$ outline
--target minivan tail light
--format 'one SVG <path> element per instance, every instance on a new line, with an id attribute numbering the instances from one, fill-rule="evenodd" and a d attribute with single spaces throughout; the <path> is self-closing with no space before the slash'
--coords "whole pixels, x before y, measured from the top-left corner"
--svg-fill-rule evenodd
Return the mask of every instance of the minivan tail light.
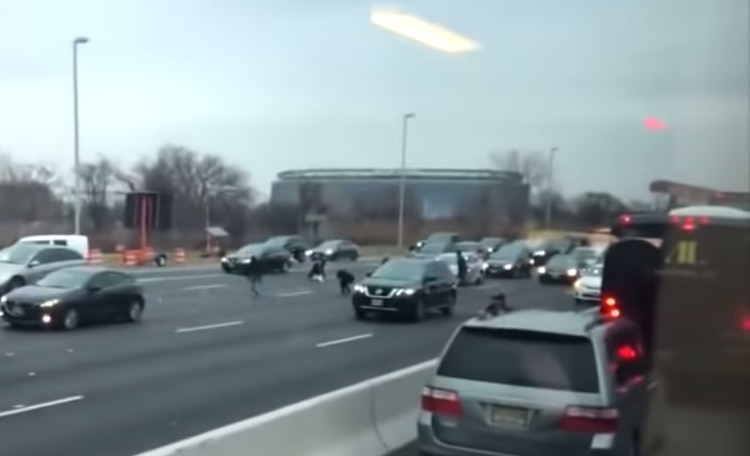
<path id="1" fill-rule="evenodd" d="M 445 416 L 458 416 L 462 413 L 458 394 L 454 391 L 441 389 L 437 388 L 425 387 L 422 392 L 421 405 L 422 410 L 436 415 Z"/>
<path id="2" fill-rule="evenodd" d="M 619 414 L 618 410 L 614 408 L 584 407 L 579 406 L 568 406 L 559 420 L 557 426 L 561 430 L 572 432 L 589 433 L 614 433 L 617 429 Z"/>

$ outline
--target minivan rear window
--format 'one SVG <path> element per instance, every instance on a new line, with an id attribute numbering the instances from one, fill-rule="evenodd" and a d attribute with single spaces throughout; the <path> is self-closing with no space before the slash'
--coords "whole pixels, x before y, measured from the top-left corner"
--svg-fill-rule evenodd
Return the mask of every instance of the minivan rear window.
<path id="1" fill-rule="evenodd" d="M 501 330 L 497 329 L 464 327 L 456 336 L 441 361 L 437 374 L 445 377 L 518 386 L 589 393 L 599 393 L 599 385 L 594 350 L 591 341 L 584 337 L 519 330 Z"/>

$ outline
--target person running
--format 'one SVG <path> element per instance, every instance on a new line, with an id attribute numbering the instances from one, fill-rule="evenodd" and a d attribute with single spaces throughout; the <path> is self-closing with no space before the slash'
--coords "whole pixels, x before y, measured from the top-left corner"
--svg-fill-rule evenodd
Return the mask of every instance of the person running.
<path id="1" fill-rule="evenodd" d="M 263 270 L 259 260 L 254 255 L 250 259 L 250 263 L 246 267 L 245 272 L 251 288 L 251 292 L 253 296 L 259 296 L 260 294 L 258 287 L 262 280 Z"/>

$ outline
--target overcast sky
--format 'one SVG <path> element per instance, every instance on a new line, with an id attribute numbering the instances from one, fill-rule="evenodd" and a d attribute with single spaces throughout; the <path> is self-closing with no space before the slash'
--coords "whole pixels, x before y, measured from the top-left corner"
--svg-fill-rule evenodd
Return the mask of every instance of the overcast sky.
<path id="1" fill-rule="evenodd" d="M 491 149 L 543 150 L 558 146 L 557 182 L 566 193 L 603 189 L 631 197 L 644 196 L 648 181 L 662 177 L 730 190 L 748 188 L 750 45 L 748 0 L 405 0 L 394 4 L 469 36 L 483 45 L 479 52 L 460 56 L 445 55 L 372 26 L 368 19 L 371 3 L 357 0 L 0 0 L 0 148 L 24 160 L 55 163 L 70 170 L 72 157 L 71 40 L 81 34 L 92 39 L 80 52 L 81 149 L 84 159 L 104 152 L 127 164 L 169 142 L 217 154 L 246 168 L 264 193 L 279 170 L 303 167 L 387 167 L 399 164 L 400 118 L 404 112 L 416 112 L 410 135 L 408 165 L 418 167 L 485 167 Z M 645 116 L 657 116 L 670 126 L 665 132 L 647 132 L 641 124 Z"/>

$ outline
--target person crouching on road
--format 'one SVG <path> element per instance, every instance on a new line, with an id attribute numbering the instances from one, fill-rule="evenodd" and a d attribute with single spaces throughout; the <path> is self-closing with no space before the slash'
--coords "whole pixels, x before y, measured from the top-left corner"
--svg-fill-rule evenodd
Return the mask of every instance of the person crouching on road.
<path id="1" fill-rule="evenodd" d="M 322 260 L 315 260 L 312 265 L 307 277 L 312 280 L 320 282 L 324 282 L 324 268 Z"/>
<path id="2" fill-rule="evenodd" d="M 245 271 L 248 282 L 249 281 L 251 288 L 251 292 L 253 296 L 258 296 L 260 295 L 258 287 L 262 279 L 263 271 L 260 261 L 254 256 L 250 258 L 250 263 L 246 267 Z"/>
<path id="3" fill-rule="evenodd" d="M 342 295 L 346 296 L 351 294 L 351 286 L 355 279 L 355 277 L 348 271 L 344 269 L 337 270 L 337 278 L 339 282 L 340 290 Z"/>

